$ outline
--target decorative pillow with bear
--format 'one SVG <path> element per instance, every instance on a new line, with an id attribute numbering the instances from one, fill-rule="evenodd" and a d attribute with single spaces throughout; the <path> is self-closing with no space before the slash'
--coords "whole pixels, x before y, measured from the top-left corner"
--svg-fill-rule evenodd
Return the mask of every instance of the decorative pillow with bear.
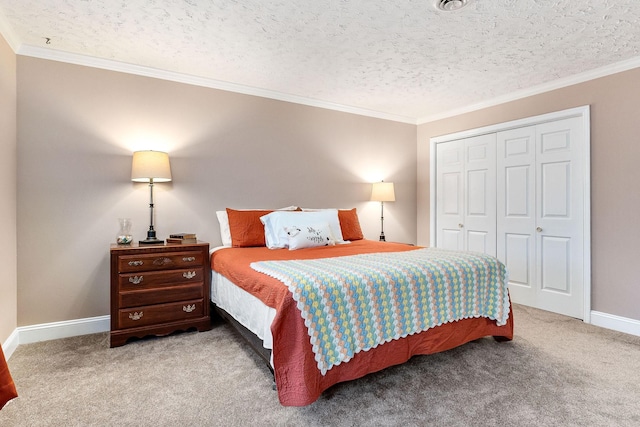
<path id="1" fill-rule="evenodd" d="M 335 241 L 328 223 L 323 223 L 321 224 L 305 225 L 300 227 L 296 226 L 288 226 L 284 228 L 288 236 L 288 244 L 289 250 L 294 250 L 306 248 L 325 246 L 335 246 Z"/>
<path id="2" fill-rule="evenodd" d="M 349 241 L 360 240 L 364 239 L 356 210 L 356 207 L 351 209 L 338 209 L 338 215 L 343 241 Z M 314 212 L 328 210 L 332 209 L 304 208 L 299 208 L 304 212 Z"/>
<path id="3" fill-rule="evenodd" d="M 273 212 L 259 218 L 264 225 L 265 239 L 266 245 L 269 249 L 286 248 L 289 244 L 289 236 L 284 227 L 289 227 L 296 226 L 302 230 L 306 226 L 328 223 L 332 235 L 336 243 L 344 243 L 339 221 L 337 209 L 329 209 L 327 210 L 308 212 L 301 212 L 297 211 L 293 212 L 281 211 Z"/>

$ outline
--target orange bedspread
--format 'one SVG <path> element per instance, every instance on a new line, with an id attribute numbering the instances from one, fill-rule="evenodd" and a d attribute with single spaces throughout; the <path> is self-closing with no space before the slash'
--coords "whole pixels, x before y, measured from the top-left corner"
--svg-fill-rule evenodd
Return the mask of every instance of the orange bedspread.
<path id="1" fill-rule="evenodd" d="M 337 383 L 358 378 L 370 373 L 405 362 L 414 355 L 435 353 L 453 348 L 470 341 L 486 336 L 494 336 L 512 340 L 513 334 L 513 320 L 511 315 L 506 325 L 498 327 L 493 320 L 482 318 L 467 319 L 433 328 L 424 332 L 386 343 L 368 351 L 357 353 L 349 362 L 335 366 L 323 376 L 318 369 L 304 322 L 294 300 L 285 285 L 276 279 L 255 271 L 250 267 L 250 263 L 265 260 L 310 259 L 352 255 L 362 253 L 390 252 L 413 250 L 417 247 L 399 244 L 362 240 L 350 244 L 290 251 L 286 249 L 270 250 L 264 247 L 220 249 L 211 255 L 211 268 L 278 311 L 270 329 L 273 336 L 273 363 L 279 399 L 283 406 L 304 406 L 316 401 L 323 391 Z"/>
<path id="2" fill-rule="evenodd" d="M 1 346 L 0 349 L 0 409 L 2 409 L 7 402 L 12 399 L 17 397 L 17 393 L 15 385 L 13 380 L 11 376 Z"/>

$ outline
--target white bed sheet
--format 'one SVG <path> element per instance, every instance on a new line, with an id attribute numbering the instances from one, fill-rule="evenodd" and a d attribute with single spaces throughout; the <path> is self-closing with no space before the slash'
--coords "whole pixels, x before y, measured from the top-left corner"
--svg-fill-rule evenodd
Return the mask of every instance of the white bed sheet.
<path id="1" fill-rule="evenodd" d="M 211 290 L 211 299 L 213 303 L 228 313 L 241 324 L 260 338 L 263 342 L 263 347 L 272 351 L 273 343 L 270 327 L 276 314 L 276 310 L 264 304 L 261 300 L 232 283 L 231 281 L 218 272 L 212 271 Z"/>

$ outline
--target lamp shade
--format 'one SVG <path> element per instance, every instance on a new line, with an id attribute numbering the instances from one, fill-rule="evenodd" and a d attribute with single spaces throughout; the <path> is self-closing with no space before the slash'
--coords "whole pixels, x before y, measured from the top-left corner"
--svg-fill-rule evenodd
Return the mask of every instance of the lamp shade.
<path id="1" fill-rule="evenodd" d="M 371 201 L 377 201 L 384 202 L 395 201 L 394 183 L 390 182 L 379 182 L 372 185 Z"/>
<path id="2" fill-rule="evenodd" d="M 131 180 L 135 182 L 150 182 L 152 178 L 154 182 L 166 182 L 171 181 L 172 177 L 171 176 L 169 157 L 167 153 L 156 151 L 149 150 L 145 151 L 138 151 L 133 153 L 132 169 Z"/>

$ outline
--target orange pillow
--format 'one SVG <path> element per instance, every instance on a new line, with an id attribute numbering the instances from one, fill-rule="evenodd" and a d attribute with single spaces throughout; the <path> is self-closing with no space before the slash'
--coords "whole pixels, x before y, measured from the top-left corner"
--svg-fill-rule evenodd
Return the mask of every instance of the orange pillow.
<path id="1" fill-rule="evenodd" d="M 360 226 L 359 221 L 356 210 L 356 208 L 349 210 L 338 210 L 338 217 L 340 225 L 344 240 L 362 240 L 364 237 Z"/>
<path id="2" fill-rule="evenodd" d="M 227 213 L 232 243 L 232 247 L 245 247 L 266 246 L 264 227 L 259 218 L 274 211 L 270 210 L 237 210 L 226 208 Z"/>

